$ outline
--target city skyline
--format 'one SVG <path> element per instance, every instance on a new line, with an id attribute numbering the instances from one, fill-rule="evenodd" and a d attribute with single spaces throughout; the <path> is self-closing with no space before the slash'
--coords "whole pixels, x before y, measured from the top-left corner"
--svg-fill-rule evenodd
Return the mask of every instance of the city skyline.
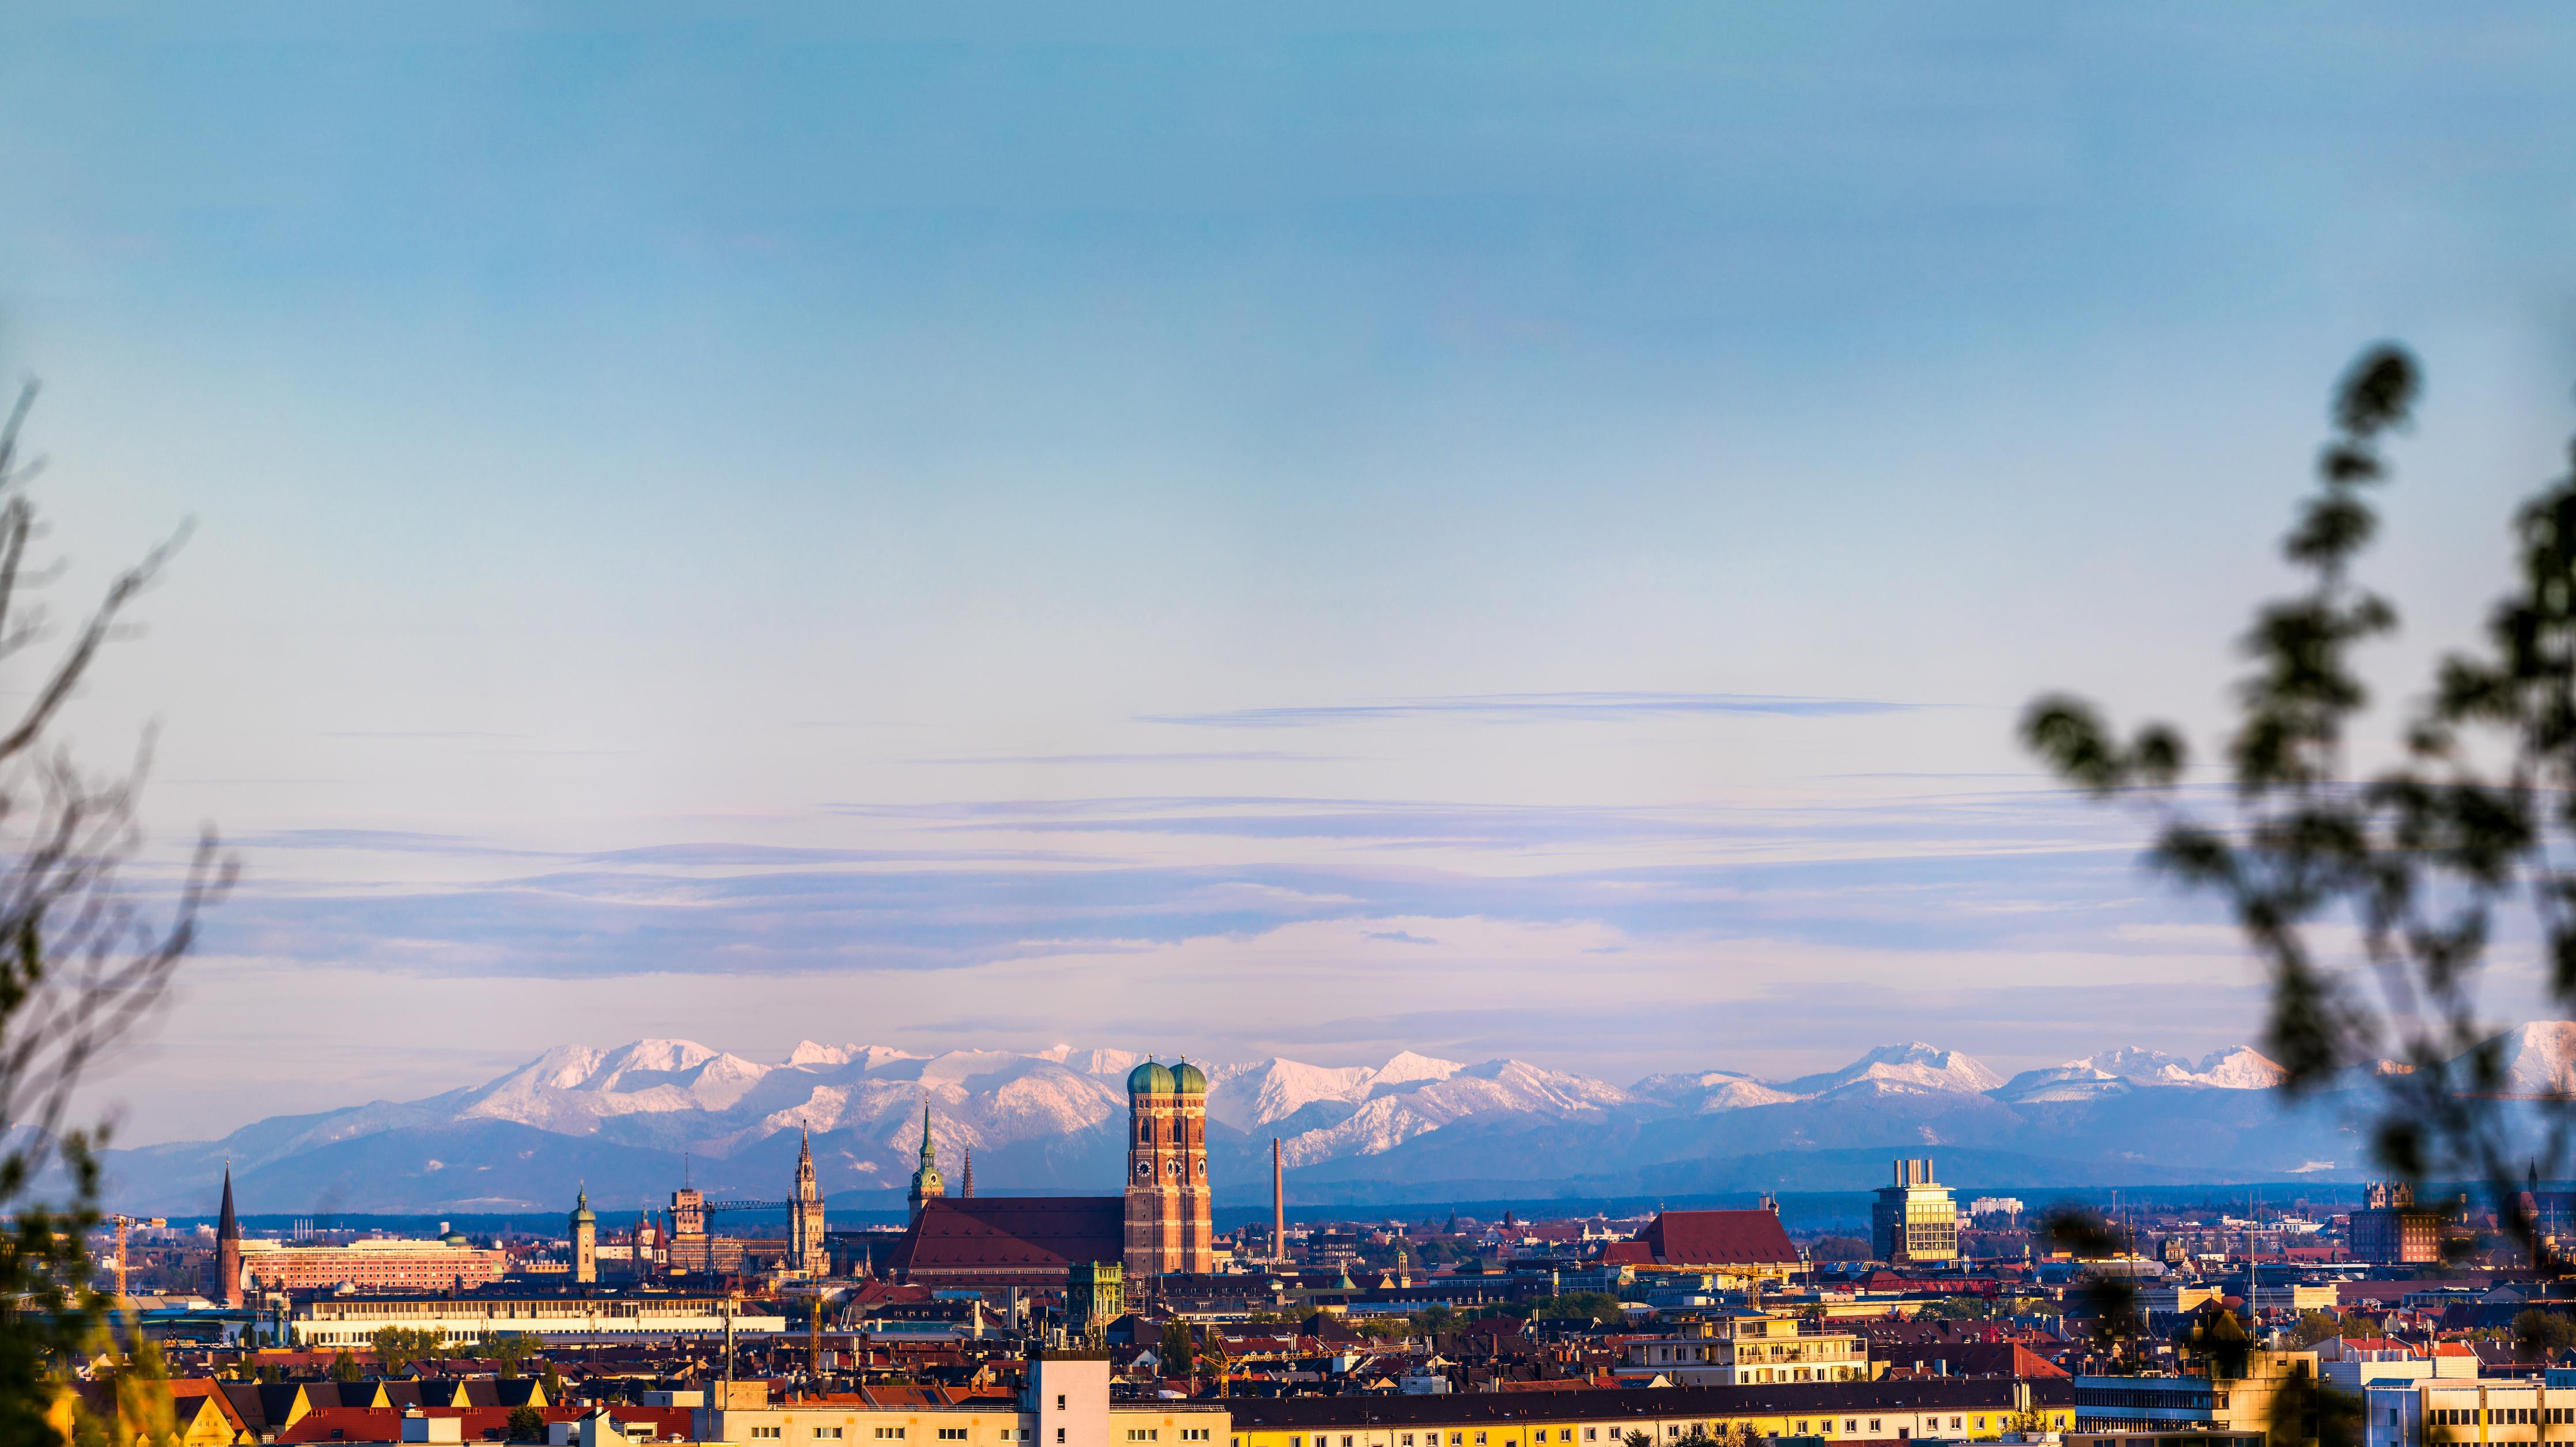
<path id="1" fill-rule="evenodd" d="M 2431 378 L 2367 567 L 2406 613 L 2373 681 L 2400 708 L 2501 587 L 2509 512 L 2556 464 L 2568 428 L 2566 70 L 2576 18 L 2515 8 L 2291 10 L 2185 18 L 2003 6 L 1955 15 L 1652 8 L 1579 21 L 1532 6 L 1383 14 L 867 17 L 789 6 L 714 38 L 676 8 L 565 6 L 537 22 L 290 6 L 232 15 L 36 4 L 1 23 L 0 288 L 0 370 L 46 381 L 31 427 L 75 598 L 191 516 L 197 530 L 70 722 L 87 754 L 112 762 L 161 721 L 147 816 L 164 845 L 214 821 L 247 865 L 151 1041 L 92 1091 L 136 1143 L 206 1137 L 258 1116 L 473 1082 L 565 1039 L 695 1035 L 775 1055 L 803 1036 L 1020 1048 L 1193 1038 L 1227 1058 L 1519 1057 L 1611 1079 L 1712 1066 L 1790 1077 L 1919 1037 L 2018 1069 L 2130 1044 L 2196 1057 L 2258 1035 L 2262 989 L 2227 921 L 2139 872 L 2140 821 L 2068 799 L 2013 743 L 2019 708 L 2053 687 L 2215 729 L 2248 610 L 2289 583 L 2273 552 L 2323 432 L 2330 381 L 2365 342 L 2403 338 Z M 2507 939 L 2493 969 L 2497 1025 L 2535 1014 L 2526 951 Z"/>

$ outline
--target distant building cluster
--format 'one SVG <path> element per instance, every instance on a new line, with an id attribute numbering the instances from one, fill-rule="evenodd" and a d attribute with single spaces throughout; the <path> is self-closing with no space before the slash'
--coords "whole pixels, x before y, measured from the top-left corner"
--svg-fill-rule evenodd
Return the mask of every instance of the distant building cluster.
<path id="1" fill-rule="evenodd" d="M 664 1213 L 609 1231 L 580 1189 L 557 1237 L 363 1236 L 298 1227 L 283 1240 L 248 1236 L 228 1175 L 213 1230 L 116 1220 L 115 1263 L 140 1320 L 180 1371 L 181 1444 L 539 1441 L 584 1447 L 671 1440 L 786 1447 L 1642 1447 L 1795 1447 L 1958 1441 L 2089 1447 L 2434 1447 L 2441 1442 L 2576 1442 L 2576 1353 L 2576 1296 L 2548 1265 L 2499 1248 L 2495 1218 L 2375 1182 L 2343 1210 L 2109 1200 L 2073 1247 L 2014 1197 L 1972 1196 L 1963 1211 L 1929 1158 L 1902 1158 L 1851 1217 L 1792 1226 L 1779 1203 L 1536 1221 L 1497 1216 L 1290 1222 L 1275 1142 L 1268 1218 L 1216 1231 L 1203 1073 L 1149 1061 L 1129 1076 L 1121 1188 L 1095 1196 L 978 1196 L 968 1156 L 952 1193 L 927 1111 L 901 1227 L 832 1230 L 807 1139 L 782 1200 L 721 1200 L 683 1184 Z M 2323 1443 L 2285 1406 L 2322 1383 L 2367 1404 L 2362 1439 Z M 2535 1180 L 2515 1207 L 2551 1232 L 2572 1203 Z M 726 1218 L 754 1213 L 785 1222 L 781 1236 L 727 1234 Z M 203 1295 L 166 1290 L 195 1270 Z"/>

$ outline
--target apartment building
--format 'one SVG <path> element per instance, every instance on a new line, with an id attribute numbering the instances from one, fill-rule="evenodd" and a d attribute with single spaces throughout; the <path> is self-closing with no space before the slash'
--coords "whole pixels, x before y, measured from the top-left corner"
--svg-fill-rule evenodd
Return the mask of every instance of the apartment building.
<path id="1" fill-rule="evenodd" d="M 2202 1376 L 2082 1376 L 2072 1379 L 2077 1430 L 2091 1432 L 2170 1432 L 2203 1428 L 2236 1431 L 2268 1431 L 2276 1398 L 2292 1382 L 2319 1376 L 2315 1352 L 2256 1351 L 2250 1354 L 2243 1377 L 2218 1379 Z"/>
<path id="2" fill-rule="evenodd" d="M 1055 1349 L 1032 1355 L 1027 1386 L 1015 1401 L 996 1399 L 955 1406 L 877 1406 L 860 1397 L 830 1396 L 756 1405 L 715 1404 L 697 1413 L 699 1440 L 752 1447 L 1019 1447 L 1214 1447 L 1231 1439 L 1227 1404 L 1178 1401 L 1111 1402 L 1109 1354 L 1085 1349 Z"/>
<path id="3" fill-rule="evenodd" d="M 1865 1339 L 1847 1332 L 1802 1333 L 1799 1321 L 1758 1312 L 1742 1312 L 1686 1324 L 1676 1335 L 1629 1342 L 1614 1373 L 1625 1383 L 1641 1384 L 1659 1379 L 1671 1386 L 1723 1386 L 1807 1382 L 1868 1381 L 1873 1375 Z"/>
<path id="4" fill-rule="evenodd" d="M 2377 1382 L 2364 1389 L 2368 1447 L 2426 1447 L 2430 1444 L 2536 1443 L 2549 1442 L 2576 1443 L 2576 1384 L 2568 1384 L 2569 1372 L 2552 1371 L 2559 1385 L 2546 1380 L 2434 1378 L 2415 1382 Z"/>
<path id="5" fill-rule="evenodd" d="M 1843 1441 L 1918 1439 L 1992 1441 L 2014 1432 L 2063 1432 L 2074 1426 L 2070 1380 L 1955 1379 L 1390 1396 L 1293 1397 L 1229 1400 L 1233 1447 L 1617 1447 L 1635 1432 L 1662 1444 L 1703 1436 L 1815 1437 Z"/>

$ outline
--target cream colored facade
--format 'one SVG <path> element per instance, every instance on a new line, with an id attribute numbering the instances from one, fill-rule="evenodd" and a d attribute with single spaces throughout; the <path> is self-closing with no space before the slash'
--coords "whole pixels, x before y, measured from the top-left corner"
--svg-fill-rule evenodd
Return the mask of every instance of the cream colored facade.
<path id="1" fill-rule="evenodd" d="M 726 1328 L 723 1300 L 715 1297 L 665 1298 L 568 1297 L 564 1298 L 366 1299 L 316 1299 L 297 1308 L 288 1325 L 297 1347 L 362 1347 L 384 1325 L 434 1332 L 441 1341 L 469 1341 L 504 1333 L 545 1337 L 688 1335 L 722 1336 Z M 736 1333 L 778 1333 L 788 1329 L 783 1315 L 736 1313 L 731 1320 Z"/>
<path id="2" fill-rule="evenodd" d="M 749 1408 L 709 1409 L 705 1440 L 756 1447 L 877 1447 L 881 1444 L 922 1447 L 961 1443 L 976 1447 L 1002 1447 L 1006 1444 L 1053 1442 L 1052 1431 L 1066 1430 L 1068 1447 L 1076 1447 L 1072 1422 L 1051 1424 L 1050 1413 L 1008 1409 L 926 1408 L 882 1409 L 820 1400 Z M 1229 1417 L 1223 1408 L 1197 1408 L 1185 1403 L 1137 1403 L 1109 1406 L 1102 1421 L 1087 1424 L 1112 1447 L 1186 1447 L 1190 1444 L 1219 1444 L 1229 1440 Z"/>
<path id="3" fill-rule="evenodd" d="M 2576 1443 L 2576 1387 L 2548 1385 L 2544 1379 L 2452 1379 L 2375 1383 L 2364 1390 L 2368 1447 L 2434 1447 L 2438 1444 L 2533 1443 Z"/>
<path id="4" fill-rule="evenodd" d="M 1748 1311 L 1700 1325 L 1701 1331 L 1628 1343 L 1616 1374 L 1622 1381 L 1641 1384 L 1658 1378 L 1674 1386 L 1710 1386 L 1867 1380 L 1873 1376 L 1865 1339 L 1850 1333 L 1801 1333 L 1798 1320 Z"/>
<path id="5" fill-rule="evenodd" d="M 821 1398 L 759 1406 L 713 1406 L 698 1413 L 700 1439 L 749 1447 L 1061 1447 L 1217 1447 L 1230 1442 L 1230 1414 L 1221 1406 L 1174 1402 L 1112 1403 L 1109 1394 L 1110 1366 L 1105 1352 L 1058 1350 L 1034 1358 L 1016 1410 L 979 1407 L 877 1408 L 852 1401 Z"/>
<path id="6" fill-rule="evenodd" d="M 1383 1423 L 1366 1420 L 1372 1399 L 1350 1398 L 1349 1421 L 1320 1426 L 1288 1427 L 1249 1422 L 1236 1425 L 1230 1447 L 1623 1447 L 1629 1433 L 1641 1432 L 1661 1447 L 1673 1447 L 1695 1436 L 1721 1440 L 1750 1431 L 1756 1437 L 1819 1436 L 1831 1439 L 1884 1442 L 1900 1438 L 1995 1442 L 2011 1434 L 2057 1433 L 2072 1427 L 2072 1409 L 2059 1403 L 2037 1408 L 2012 1402 L 2012 1387 L 2003 1385 L 1990 1403 L 1910 1408 L 1863 1406 L 1792 1409 L 1745 1407 L 1735 1411 L 1622 1414 L 1615 1417 L 1589 1416 L 1579 1407 L 1546 1398 L 1581 1396 L 1577 1393 L 1512 1394 L 1511 1416 L 1503 1421 L 1473 1413 L 1479 1393 L 1412 1400 L 1459 1408 L 1456 1422 Z"/>

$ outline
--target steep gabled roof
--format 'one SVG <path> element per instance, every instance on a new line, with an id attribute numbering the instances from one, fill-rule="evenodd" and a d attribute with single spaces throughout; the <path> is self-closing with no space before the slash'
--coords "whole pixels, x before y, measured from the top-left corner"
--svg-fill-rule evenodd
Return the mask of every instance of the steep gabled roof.
<path id="1" fill-rule="evenodd" d="M 964 1272 L 1002 1268 L 1065 1268 L 1077 1263 L 1122 1261 L 1124 1253 L 1124 1199 L 1113 1197 L 1012 1197 L 934 1198 L 925 1202 L 921 1217 L 896 1252 L 896 1267 L 902 1272 Z"/>
<path id="2" fill-rule="evenodd" d="M 1798 1255 L 1775 1213 L 1762 1209 L 1740 1210 L 1669 1211 L 1659 1214 L 1640 1237 L 1660 1263 L 1670 1266 L 1704 1266 L 1796 1264 Z"/>

